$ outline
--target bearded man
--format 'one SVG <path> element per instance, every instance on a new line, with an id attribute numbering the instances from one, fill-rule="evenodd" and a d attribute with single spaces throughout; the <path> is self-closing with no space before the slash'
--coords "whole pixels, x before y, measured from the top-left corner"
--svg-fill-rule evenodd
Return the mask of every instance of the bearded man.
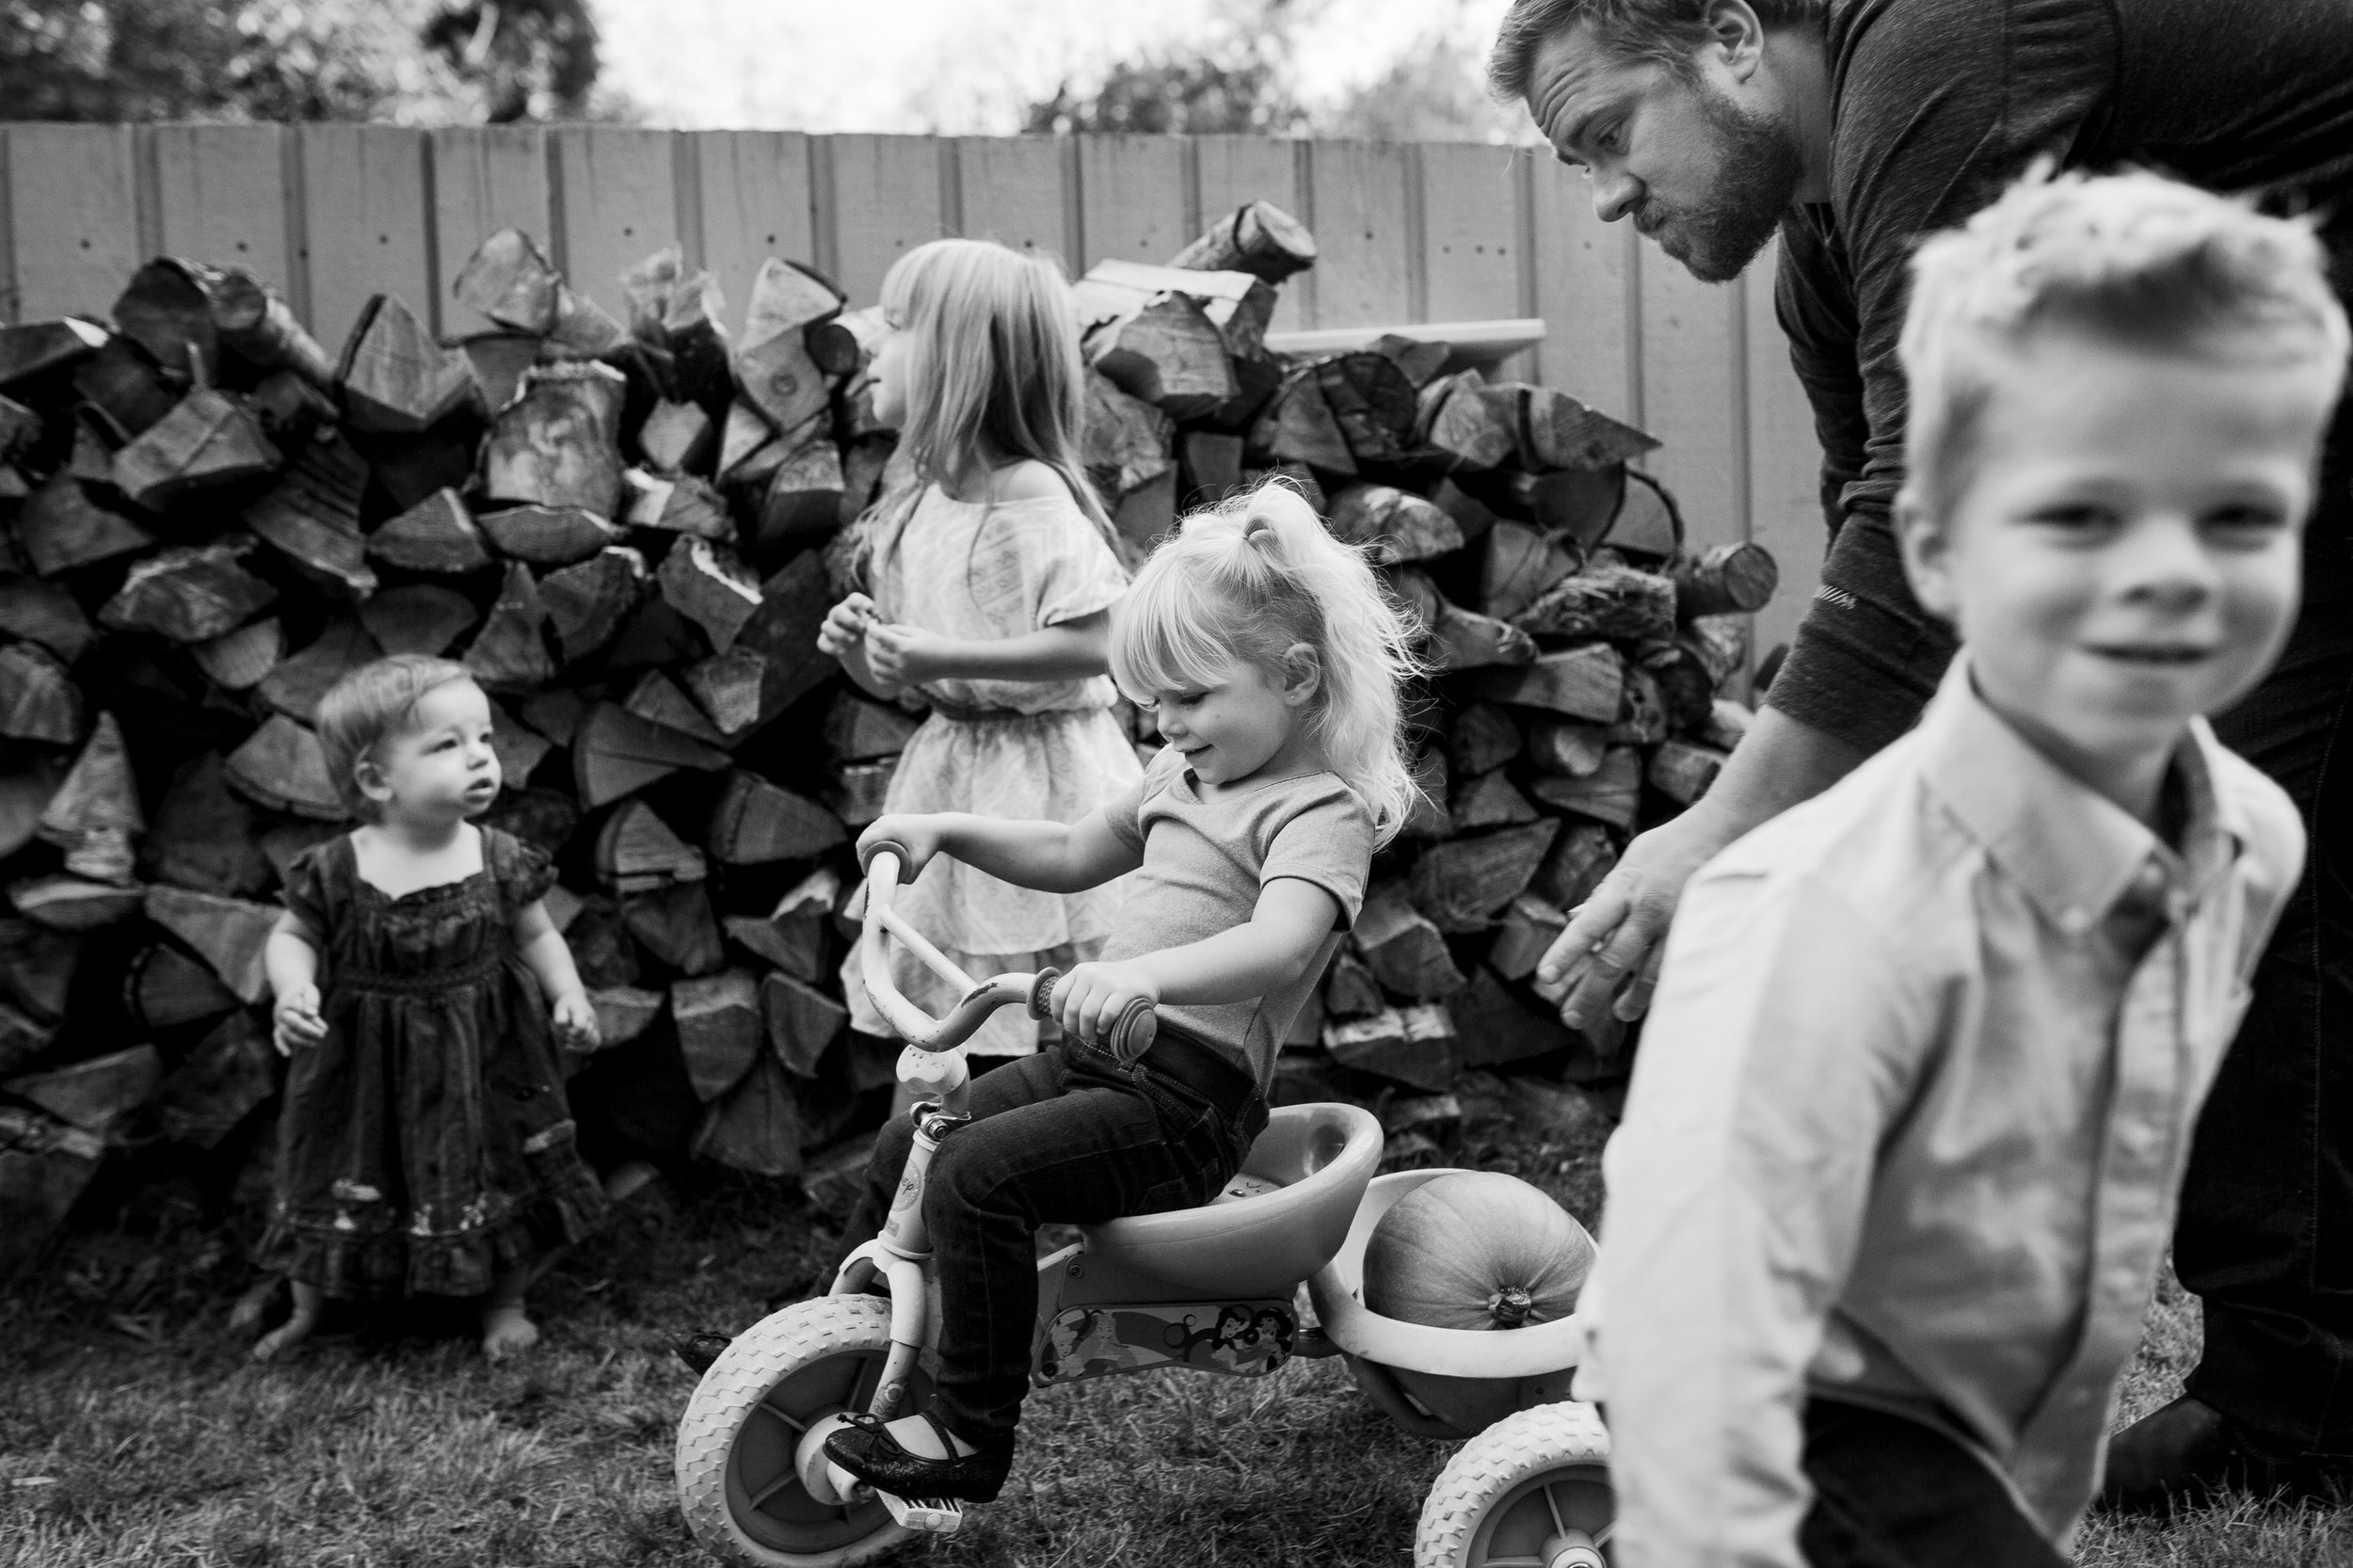
<path id="1" fill-rule="evenodd" d="M 1754 726 L 1705 798 L 1679 818 L 1640 837 L 1546 956 L 1539 979 L 1567 987 L 1561 1012 L 1571 1026 L 1644 1011 L 1670 916 L 1689 874 L 1749 828 L 1821 792 L 1910 727 L 1934 691 L 1954 642 L 1909 591 L 1889 522 L 1903 473 L 1905 389 L 1897 351 L 1914 240 L 1962 222 L 2040 158 L 2092 168 L 2140 166 L 2278 210 L 2316 213 L 2341 296 L 2353 293 L 2353 0 L 1513 0 L 1490 56 L 1490 84 L 1501 101 L 1524 101 L 1560 159 L 1587 172 L 1601 219 L 1628 218 L 1701 280 L 1732 280 L 1779 233 L 1778 311 L 1824 447 L 1822 494 L 1832 537 L 1820 587 Z M 2304 813 L 2312 843 L 2305 877 L 2259 968 L 2252 1004 L 2200 1119 L 2174 1237 L 2176 1269 L 2204 1304 L 2205 1348 L 2182 1397 L 2121 1433 L 2108 1455 L 2106 1496 L 2131 1507 L 2236 1484 L 2309 1488 L 2353 1475 L 2353 759 L 2341 744 L 2353 677 L 2353 415 L 2338 408 L 2305 541 L 2305 611 L 2277 671 L 2217 730 L 2287 789 Z"/>

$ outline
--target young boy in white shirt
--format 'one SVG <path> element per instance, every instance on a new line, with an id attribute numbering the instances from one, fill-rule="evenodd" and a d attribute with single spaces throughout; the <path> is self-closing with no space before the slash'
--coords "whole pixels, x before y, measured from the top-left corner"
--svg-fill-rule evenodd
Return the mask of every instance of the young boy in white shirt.
<path id="1" fill-rule="evenodd" d="M 1619 1566 L 2058 1564 L 2097 1484 L 2119 1378 L 2138 1339 L 2199 1107 L 2246 1002 L 2249 975 L 2302 864 L 2303 829 L 2284 792 L 2216 742 L 2203 718 L 2248 693 L 2279 652 L 2297 611 L 2300 529 L 2347 353 L 2347 329 L 2311 229 L 2147 174 L 2029 179 L 1919 253 L 1901 355 L 1910 383 L 1909 476 L 1897 519 L 1908 578 L 1923 605 L 1957 623 L 1963 648 L 1917 728 L 1832 791 L 1745 837 L 1695 877 L 1681 904 L 1622 1127 L 1608 1148 L 1602 1255 L 1588 1299 L 1595 1340 L 1588 1370 L 1613 1433 Z"/>

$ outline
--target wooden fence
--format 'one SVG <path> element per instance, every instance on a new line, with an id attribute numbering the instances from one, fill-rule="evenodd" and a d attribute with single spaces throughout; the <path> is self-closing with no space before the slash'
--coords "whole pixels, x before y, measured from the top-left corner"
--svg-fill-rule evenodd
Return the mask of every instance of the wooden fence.
<path id="1" fill-rule="evenodd" d="M 1758 624 L 1760 648 L 1786 639 L 1814 589 L 1824 536 L 1816 492 L 1819 451 L 1771 309 L 1770 255 L 1733 286 L 1702 286 L 1625 226 L 1596 222 L 1581 177 L 1527 151 L 1472 144 L 1382 144 L 1239 137 L 969 138 L 589 127 L 415 130 L 373 125 L 0 125 L 0 310 L 11 320 L 103 312 L 140 260 L 160 252 L 242 265 L 275 283 L 331 348 L 373 292 L 393 292 L 456 332 L 447 286 L 480 238 L 508 224 L 534 233 L 582 289 L 612 308 L 622 269 L 672 240 L 715 273 L 737 312 L 765 254 L 810 260 L 864 304 L 901 251 L 944 233 L 985 236 L 1059 255 L 1077 272 L 1105 256 L 1162 263 L 1219 212 L 1250 198 L 1271 199 L 1310 224 L 1322 250 L 1317 267 L 1288 286 L 1278 328 L 1541 315 L 1549 338 L 1509 372 L 1544 381 L 1651 430 L 1666 443 L 1648 465 L 1673 488 L 1700 542 L 1755 538 L 1781 560 L 1784 589 Z"/>

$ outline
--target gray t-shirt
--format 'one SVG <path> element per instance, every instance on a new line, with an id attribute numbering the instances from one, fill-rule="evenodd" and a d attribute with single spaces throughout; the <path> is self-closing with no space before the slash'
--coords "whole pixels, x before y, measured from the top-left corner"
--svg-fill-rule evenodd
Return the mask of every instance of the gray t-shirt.
<path id="1" fill-rule="evenodd" d="M 1206 799 L 1179 752 L 1169 746 L 1153 759 L 1141 781 L 1106 803 L 1103 812 L 1114 835 L 1144 856 L 1100 959 L 1112 962 L 1193 943 L 1250 921 L 1264 883 L 1289 876 L 1325 889 L 1340 906 L 1335 929 L 1297 977 L 1252 1000 L 1200 1006 L 1161 1006 L 1160 1017 L 1241 1062 L 1264 1089 L 1271 1081 L 1281 1042 L 1361 906 L 1375 834 L 1366 804 L 1335 774 L 1321 772 L 1224 792 Z"/>

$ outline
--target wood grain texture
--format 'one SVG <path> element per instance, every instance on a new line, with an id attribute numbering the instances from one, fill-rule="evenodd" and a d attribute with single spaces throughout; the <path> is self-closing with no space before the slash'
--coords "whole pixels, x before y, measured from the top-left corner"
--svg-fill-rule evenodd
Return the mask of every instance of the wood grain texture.
<path id="1" fill-rule="evenodd" d="M 1407 151 L 1402 147 L 1364 142 L 1322 141 L 1310 144 L 1311 223 L 1321 254 L 1313 271 L 1312 328 L 1393 324 L 1408 320 L 1411 305 Z"/>
<path id="2" fill-rule="evenodd" d="M 153 128 L 162 252 L 216 264 L 239 266 L 283 293 L 290 277 L 286 242 L 284 138 L 292 132 L 277 125 L 167 125 Z"/>
<path id="3" fill-rule="evenodd" d="M 1617 418 L 1642 425 L 1644 410 L 1629 325 L 1628 293 L 1637 272 L 1634 251 L 1637 236 L 1629 224 L 1605 225 L 1593 216 L 1590 184 L 1577 172 L 1538 152 L 1529 178 L 1536 312 L 1547 324 L 1547 337 L 1539 349 L 1536 378 Z"/>
<path id="4" fill-rule="evenodd" d="M 1082 227 L 1080 273 L 1107 256 L 1159 264 L 1167 262 L 1195 237 L 1185 200 L 1185 144 L 1172 137 L 1125 135 L 1082 136 L 1078 147 Z"/>
<path id="5" fill-rule="evenodd" d="M 731 334 L 740 325 L 754 278 L 767 256 L 808 264 L 815 262 L 809 165 L 809 137 L 799 133 L 744 131 L 696 133 L 701 198 L 704 264 L 715 277 L 726 299 L 725 320 Z"/>
<path id="6" fill-rule="evenodd" d="M 1753 618 L 1757 657 L 1791 640 L 1817 587 L 1829 535 L 1819 501 L 1821 455 L 1807 398 L 1790 362 L 1786 341 L 1773 313 L 1773 289 L 1778 252 L 1777 241 L 1745 273 L 1751 502 L 1750 538 L 1771 552 L 1779 568 L 1779 587 L 1773 600 Z"/>
<path id="7" fill-rule="evenodd" d="M 1222 135 L 1194 137 L 1200 224 L 1205 227 L 1225 213 L 1257 200 L 1265 200 L 1303 221 L 1307 220 L 1306 204 L 1298 186 L 1299 143 L 1289 139 Z M 1279 332 L 1307 326 L 1305 304 L 1315 285 L 1313 269 L 1282 286 L 1271 328 Z"/>
<path id="8" fill-rule="evenodd" d="M 447 297 L 449 289 L 480 242 L 503 228 L 519 227 L 545 250 L 560 239 L 551 232 L 550 198 L 544 131 L 535 127 L 501 126 L 434 131 L 429 134 L 433 156 L 437 256 L 441 296 L 433 300 L 430 321 L 442 335 L 460 335 L 489 329 L 492 324 Z M 551 255 L 559 267 L 564 264 L 561 255 Z"/>
<path id="9" fill-rule="evenodd" d="M 938 174 L 938 150 L 933 138 L 914 136 L 840 135 L 822 138 L 815 155 L 830 157 L 837 274 L 832 280 L 845 292 L 853 309 L 877 303 L 884 276 L 900 255 L 944 233 Z"/>
<path id="10" fill-rule="evenodd" d="M 1063 159 L 1058 142 L 1052 137 L 1029 136 L 1010 138 L 966 137 L 957 142 L 963 234 L 971 237 L 996 240 L 1014 248 L 1046 255 L 1068 264 L 1079 249 L 1066 231 Z"/>
<path id="11" fill-rule="evenodd" d="M 587 296 L 618 318 L 627 314 L 619 278 L 647 256 L 676 240 L 675 132 L 619 126 L 564 126 L 550 132 L 562 184 L 563 233 L 560 264 L 574 293 Z"/>
<path id="12" fill-rule="evenodd" d="M 310 314 L 306 326 L 331 354 L 341 346 L 369 296 L 378 292 L 396 295 L 426 320 L 439 292 L 426 219 L 425 132 L 393 127 L 350 124 L 312 124 L 299 128 L 306 225 L 303 239 L 310 279 Z"/>
<path id="13" fill-rule="evenodd" d="M 13 244 L 16 294 L 11 319 L 34 321 L 78 312 L 101 317 L 143 260 L 136 218 L 137 199 L 133 130 L 122 126 L 18 123 L 8 128 L 7 162 L 13 216 Z"/>

